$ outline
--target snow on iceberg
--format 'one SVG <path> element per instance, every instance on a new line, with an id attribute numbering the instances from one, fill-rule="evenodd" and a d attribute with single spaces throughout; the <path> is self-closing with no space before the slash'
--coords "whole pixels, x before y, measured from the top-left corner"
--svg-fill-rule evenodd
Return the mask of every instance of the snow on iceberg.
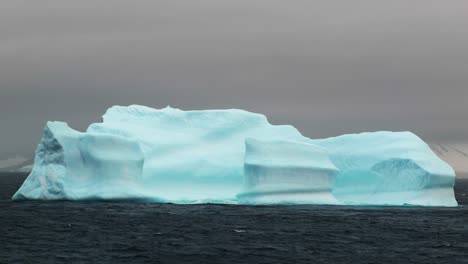
<path id="1" fill-rule="evenodd" d="M 71 200 L 94 199 L 140 199 L 158 202 L 191 203 L 202 202 L 235 203 L 295 203 L 417 205 L 455 206 L 453 187 L 455 175 L 451 167 L 439 159 L 421 139 L 409 132 L 382 132 L 355 134 L 325 139 L 310 139 L 303 136 L 292 126 L 272 126 L 263 115 L 235 109 L 227 110 L 186 111 L 171 108 L 155 109 L 136 105 L 127 107 L 116 106 L 109 109 L 103 117 L 103 122 L 90 125 L 86 132 L 78 132 L 59 122 L 48 122 L 37 150 L 33 170 L 12 199 L 64 199 Z M 268 188 L 282 193 L 281 197 L 265 195 Z M 308 190 L 307 195 L 299 195 L 298 185 Z M 245 181 L 252 184 L 244 185 L 244 160 L 246 164 Z"/>

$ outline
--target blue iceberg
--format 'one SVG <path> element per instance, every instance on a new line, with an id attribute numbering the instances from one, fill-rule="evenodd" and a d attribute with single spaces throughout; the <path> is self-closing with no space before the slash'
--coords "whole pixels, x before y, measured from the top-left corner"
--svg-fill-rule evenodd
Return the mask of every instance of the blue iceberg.
<path id="1" fill-rule="evenodd" d="M 352 134 L 325 139 L 314 140 L 314 143 L 328 150 L 331 160 L 341 172 L 337 175 L 333 191 L 334 197 L 344 204 L 359 205 L 411 205 L 434 206 L 457 206 L 454 191 L 455 173 L 452 167 L 438 157 L 422 139 L 410 132 L 396 132 L 380 131 L 380 132 Z"/>
<path id="2" fill-rule="evenodd" d="M 90 124 L 86 132 L 75 131 L 62 122 L 48 122 L 37 150 L 33 170 L 12 199 L 68 200 L 125 199 L 157 202 L 190 203 L 292 204 L 300 203 L 323 204 L 457 206 L 453 189 L 455 174 L 450 166 L 438 158 L 420 138 L 409 132 L 381 132 L 354 134 L 325 139 L 308 139 L 290 125 L 271 125 L 264 115 L 235 109 L 225 110 L 185 111 L 171 108 L 156 109 L 135 105 L 127 107 L 115 106 L 107 111 L 101 123 Z"/>
<path id="3" fill-rule="evenodd" d="M 339 204 L 332 194 L 332 189 L 335 182 L 335 178 L 339 171 L 330 160 L 327 150 L 309 143 L 280 140 L 268 141 L 248 138 L 246 141 L 246 150 L 244 168 L 244 187 L 243 192 L 238 195 L 238 201 L 243 204 Z"/>

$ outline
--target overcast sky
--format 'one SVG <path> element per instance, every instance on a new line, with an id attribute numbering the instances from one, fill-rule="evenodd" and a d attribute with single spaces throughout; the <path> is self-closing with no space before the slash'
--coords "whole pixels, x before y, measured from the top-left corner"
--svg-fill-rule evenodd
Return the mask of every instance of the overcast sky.
<path id="1" fill-rule="evenodd" d="M 316 138 L 363 131 L 388 130 L 411 130 L 429 141 L 468 141 L 468 1 L 409 1 L 405 0 L 333 1 L 257 1 L 253 0 L 167 1 L 19 1 L 1 1 L 0 17 L 0 159 L 17 154 L 30 155 L 34 150 L 47 120 L 67 121 L 73 128 L 84 130 L 89 123 L 98 121 L 107 108 L 113 105 L 141 104 L 158 108 L 169 106 L 186 109 L 241 108 L 266 114 L 274 124 L 293 124 L 307 136 Z"/>

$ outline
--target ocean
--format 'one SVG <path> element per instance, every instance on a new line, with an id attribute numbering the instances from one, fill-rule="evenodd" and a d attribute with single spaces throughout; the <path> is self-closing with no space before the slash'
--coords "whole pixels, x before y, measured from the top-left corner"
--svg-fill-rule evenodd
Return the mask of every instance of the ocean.
<path id="1" fill-rule="evenodd" d="M 340 206 L 246 206 L 208 204 L 186 205 L 121 202 L 71 202 L 63 201 L 51 202 L 29 201 L 14 202 L 9 199 L 28 175 L 15 173 L 0 173 L 0 263 L 229 263 L 439 263 L 468 263 L 468 179 L 458 178 L 455 189 L 460 206 L 455 208 L 429 207 L 362 207 Z"/>

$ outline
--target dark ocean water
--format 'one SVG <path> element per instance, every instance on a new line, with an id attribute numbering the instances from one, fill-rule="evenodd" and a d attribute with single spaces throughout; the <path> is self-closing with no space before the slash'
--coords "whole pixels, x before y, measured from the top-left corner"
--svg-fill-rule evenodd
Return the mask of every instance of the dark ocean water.
<path id="1" fill-rule="evenodd" d="M 468 263 L 468 206 L 453 208 L 391 207 L 296 206 L 260 206 L 151 204 L 123 202 L 13 202 L 8 200 L 22 182 L 25 175 L 11 174 L 0 174 L 0 263 L 451 263 Z M 461 204 L 468 204 L 468 181 L 458 180 L 456 186 L 457 198 Z"/>

